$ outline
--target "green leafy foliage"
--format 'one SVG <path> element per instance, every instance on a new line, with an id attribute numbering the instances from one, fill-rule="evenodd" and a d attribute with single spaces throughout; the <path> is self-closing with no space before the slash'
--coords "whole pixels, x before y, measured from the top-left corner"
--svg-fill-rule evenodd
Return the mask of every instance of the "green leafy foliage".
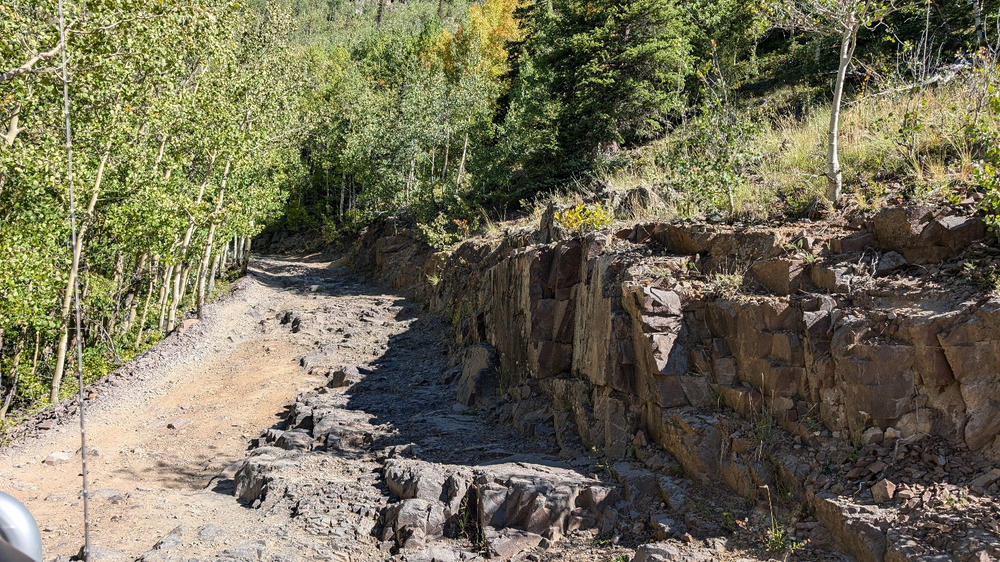
<path id="1" fill-rule="evenodd" d="M 235 240 L 251 237 L 278 214 L 300 166 L 295 129 L 308 62 L 292 39 L 293 20 L 288 7 L 278 2 L 245 7 L 224 0 L 204 2 L 135 0 L 108 3 L 86 0 L 65 1 L 74 151 L 75 199 L 80 244 L 81 334 L 73 334 L 69 301 L 71 266 L 68 189 L 58 48 L 59 44 L 55 0 L 11 0 L 0 7 L 0 180 L 0 340 L 0 400 L 10 395 L 15 408 L 34 406 L 50 389 L 55 397 L 64 396 L 73 385 L 56 388 L 69 343 L 78 336 L 85 345 L 84 377 L 90 382 L 159 336 L 149 331 L 173 327 L 159 316 L 195 304 L 199 277 L 205 278 L 213 257 L 227 251 L 231 267 Z M 184 292 L 166 290 L 167 268 L 176 266 Z M 157 306 L 161 292 L 166 306 Z"/>

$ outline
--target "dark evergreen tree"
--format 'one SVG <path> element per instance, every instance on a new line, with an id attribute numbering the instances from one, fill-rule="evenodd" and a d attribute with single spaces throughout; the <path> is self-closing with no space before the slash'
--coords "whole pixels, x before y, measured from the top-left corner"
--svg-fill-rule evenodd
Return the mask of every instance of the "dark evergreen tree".
<path id="1" fill-rule="evenodd" d="M 555 17 L 544 17 L 540 22 L 544 27 L 537 37 L 538 75 L 547 81 L 547 91 L 558 106 L 555 122 L 557 144 L 563 163 L 571 168 L 589 165 L 625 146 L 633 146 L 662 132 L 670 113 L 681 108 L 685 77 L 690 67 L 690 47 L 687 25 L 673 0 L 622 0 L 604 1 L 582 0 L 557 0 L 554 5 Z"/>

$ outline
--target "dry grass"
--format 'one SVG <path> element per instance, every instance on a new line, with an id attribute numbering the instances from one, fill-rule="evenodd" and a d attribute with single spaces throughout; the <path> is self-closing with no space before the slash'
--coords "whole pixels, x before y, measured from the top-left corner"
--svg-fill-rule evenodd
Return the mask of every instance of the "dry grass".
<path id="1" fill-rule="evenodd" d="M 996 133 L 999 129 L 996 116 L 984 110 L 975 111 L 976 100 L 985 96 L 987 84 L 995 82 L 995 77 L 974 71 L 940 87 L 862 97 L 846 107 L 842 114 L 841 129 L 841 159 L 845 183 L 861 205 L 876 205 L 890 194 L 898 195 L 901 188 L 905 197 L 924 200 L 947 195 L 957 185 L 968 184 L 982 149 L 968 135 L 968 123 L 977 121 Z M 782 119 L 760 136 L 762 152 L 766 155 L 759 170 L 761 190 L 808 199 L 821 196 L 825 186 L 824 168 L 830 109 L 826 107 L 811 113 L 801 120 Z"/>
<path id="2" fill-rule="evenodd" d="M 996 87 L 1000 73 L 995 63 L 963 73 L 944 85 L 917 90 L 887 86 L 885 91 L 864 95 L 847 104 L 841 115 L 840 157 L 847 194 L 862 208 L 876 208 L 892 197 L 921 201 L 938 200 L 968 185 L 984 149 L 982 139 L 970 135 L 970 123 L 975 123 L 995 138 L 1000 132 L 1000 115 L 988 108 L 989 87 Z M 673 190 L 665 209 L 656 210 L 654 217 L 691 216 L 716 210 L 735 220 L 767 219 L 778 213 L 799 213 L 819 210 L 826 188 L 825 166 L 830 106 L 818 106 L 800 118 L 785 116 L 762 124 L 745 146 L 754 163 L 732 171 L 733 180 L 719 186 L 715 198 L 687 198 L 685 178 L 674 173 L 656 157 L 663 152 L 688 153 L 699 150 L 690 132 L 682 128 L 658 142 L 635 151 L 628 165 L 599 178 L 615 192 L 639 186 L 654 187 L 661 192 Z M 644 210 L 639 210 L 636 220 L 647 218 Z"/>

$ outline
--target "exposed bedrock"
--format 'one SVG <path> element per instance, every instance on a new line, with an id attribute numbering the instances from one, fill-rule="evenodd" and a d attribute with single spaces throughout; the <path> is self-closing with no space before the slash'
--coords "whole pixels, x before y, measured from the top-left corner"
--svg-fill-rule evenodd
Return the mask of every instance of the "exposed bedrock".
<path id="1" fill-rule="evenodd" d="M 778 483 L 796 490 L 849 553 L 863 560 L 916 560 L 902 545 L 908 540 L 917 544 L 909 552 L 958 556 L 959 543 L 925 546 L 919 537 L 900 538 L 906 529 L 886 533 L 910 500 L 889 496 L 891 507 L 875 506 L 869 488 L 889 475 L 900 485 L 949 484 L 966 486 L 1000 456 L 1000 298 L 955 277 L 967 258 L 997 259 L 997 249 L 978 242 L 986 230 L 978 217 L 903 207 L 886 209 L 858 224 L 791 225 L 769 228 L 673 223 L 641 224 L 625 230 L 568 237 L 553 224 L 539 231 L 521 229 L 495 241 L 471 240 L 448 252 L 433 252 L 392 221 L 373 226 L 362 239 L 356 265 L 375 272 L 395 288 L 410 288 L 455 325 L 456 345 L 466 349 L 458 378 L 459 400 L 491 410 L 526 434 L 555 439 L 569 456 L 585 447 L 615 458 L 635 458 L 660 471 L 666 450 L 694 480 L 725 483 L 741 495 L 754 496 Z M 769 443 L 753 432 L 764 417 L 784 430 Z M 944 464 L 922 453 L 943 446 Z M 996 484 L 981 488 L 981 494 L 996 494 Z M 859 470 L 851 464 L 874 458 Z"/>

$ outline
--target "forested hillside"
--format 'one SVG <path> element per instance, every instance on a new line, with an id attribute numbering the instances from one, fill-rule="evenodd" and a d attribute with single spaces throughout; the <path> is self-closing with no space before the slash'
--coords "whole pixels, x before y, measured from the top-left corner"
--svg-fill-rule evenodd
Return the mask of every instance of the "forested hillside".
<path id="1" fill-rule="evenodd" d="M 890 198 L 950 203 L 972 197 L 990 220 L 1000 208 L 999 152 L 1000 98 L 996 89 L 1000 7 L 996 0 L 903 1 L 793 0 L 760 3 L 731 0 L 538 1 L 504 0 L 317 1 L 67 0 L 65 7 L 77 223 L 77 246 L 71 249 L 59 34 L 55 1 L 6 0 L 0 7 L 0 413 L 45 405 L 72 391 L 66 352 L 77 336 L 86 342 L 86 376 L 96 378 L 176 328 L 186 311 L 199 309 L 228 274 L 245 266 L 251 239 L 266 228 L 315 232 L 323 242 L 350 240 L 369 221 L 385 214 L 408 213 L 433 245 L 447 245 L 502 220 L 522 216 L 551 199 L 597 203 L 638 185 L 654 195 L 612 217 L 601 205 L 581 208 L 585 220 L 635 219 L 654 214 L 746 222 L 821 215 L 838 206 L 873 207 Z M 77 270 L 82 294 L 82 333 L 75 334 L 70 296 Z"/>

